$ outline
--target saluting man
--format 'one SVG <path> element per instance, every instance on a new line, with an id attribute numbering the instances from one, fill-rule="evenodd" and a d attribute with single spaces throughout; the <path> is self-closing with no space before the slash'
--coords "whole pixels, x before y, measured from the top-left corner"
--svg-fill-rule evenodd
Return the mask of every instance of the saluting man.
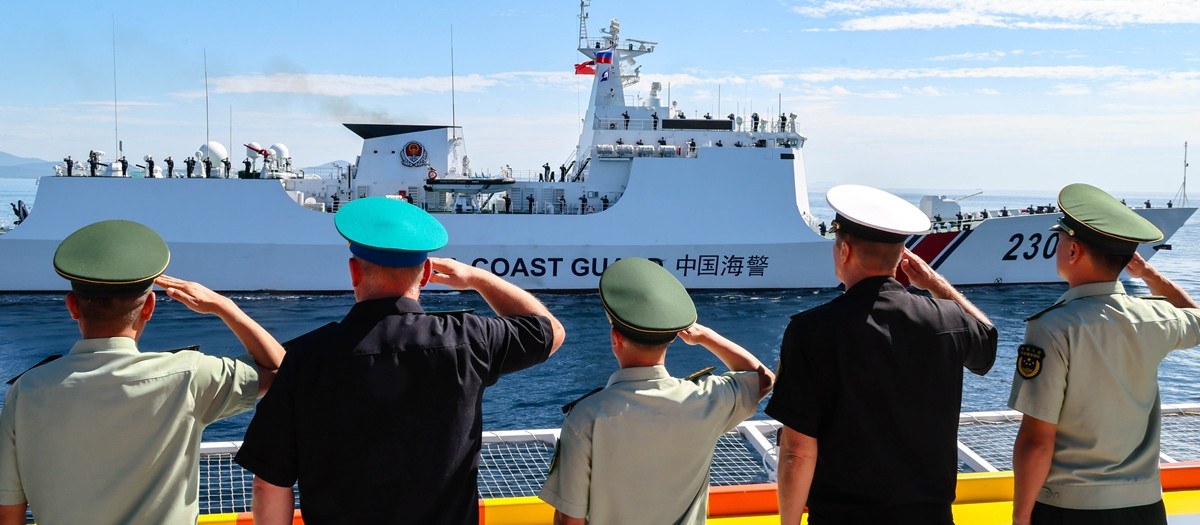
<path id="1" fill-rule="evenodd" d="M 304 522 L 312 525 L 335 523 L 408 523 L 479 524 L 477 481 L 482 424 L 481 402 L 485 387 L 495 384 L 502 376 L 543 362 L 562 345 L 565 330 L 536 297 L 489 272 L 451 259 L 427 257 L 447 243 L 447 232 L 434 217 L 407 202 L 377 197 L 356 199 L 340 207 L 334 219 L 337 230 L 349 242 L 349 272 L 356 302 L 342 321 L 315 330 L 285 345 L 289 351 L 271 393 L 260 403 L 235 461 L 255 474 L 253 507 L 256 524 L 293 523 L 293 484 L 298 481 Z M 419 303 L 421 288 L 430 283 L 477 291 L 499 317 L 481 316 L 466 312 L 426 313 Z"/>
<path id="2" fill-rule="evenodd" d="M 169 524 L 196 523 L 199 513 L 199 450 L 203 429 L 214 421 L 253 409 L 256 398 L 266 392 L 283 358 L 283 350 L 273 337 L 228 299 L 200 285 L 162 275 L 171 257 L 166 242 L 150 228 L 132 221 L 108 220 L 85 226 L 63 240 L 53 257 L 54 269 L 72 283 L 65 302 L 72 319 L 76 320 L 82 337 L 65 356 L 49 359 L 12 381 L 0 417 L 0 525 L 25 524 L 27 504 L 40 524 L 120 523 Z M 152 283 L 165 287 L 168 296 L 197 312 L 217 314 L 249 352 L 240 358 L 209 356 L 193 350 L 143 352 L 137 345 L 157 305 Z"/>
<path id="3" fill-rule="evenodd" d="M 826 200 L 835 211 L 833 255 L 836 276 L 847 288 L 843 295 L 826 304 L 793 316 L 783 337 L 776 389 L 765 411 L 784 425 L 779 431 L 779 503 L 782 523 L 799 524 L 804 505 L 808 505 L 811 523 L 901 523 L 947 525 L 953 523 L 951 505 L 955 497 L 957 466 L 957 435 L 964 367 L 982 376 L 994 363 L 998 333 L 986 316 L 903 244 L 907 236 L 927 232 L 931 222 L 917 207 L 887 192 L 865 186 L 845 185 L 829 189 Z M 894 278 L 898 264 L 915 287 L 930 291 L 932 297 L 911 293 Z"/>
<path id="4" fill-rule="evenodd" d="M 760 400 L 770 392 L 775 377 L 752 353 L 697 322 L 695 305 L 681 283 L 660 265 L 642 258 L 623 258 L 606 268 L 599 283 L 600 298 L 611 323 L 610 344 L 621 369 L 610 376 L 607 387 L 569 405 L 554 461 L 539 497 L 555 507 L 555 524 L 626 524 L 705 523 L 710 467 L 717 439 L 754 413 Z M 701 345 L 732 370 L 722 375 L 707 374 L 711 368 L 687 378 L 673 378 L 664 366 L 667 348 L 677 337 L 690 345 Z"/>
<path id="5" fill-rule="evenodd" d="M 1200 345 L 1200 309 L 1191 297 L 1136 254 L 1137 244 L 1161 241 L 1163 236 L 1157 227 L 1097 187 L 1074 183 L 1060 190 L 1058 201 L 1063 215 L 1051 230 L 1058 232 L 1057 271 L 1071 287 L 1054 305 L 1028 318 L 1024 342 L 1018 349 L 1018 361 L 1008 405 L 1024 414 L 1013 451 L 1015 478 L 1013 524 L 1166 524 L 1159 472 L 1160 403 L 1157 379 L 1158 366 L 1170 351 Z M 1127 295 L 1119 279 L 1122 269 L 1142 280 L 1156 297 L 1140 298 Z"/>

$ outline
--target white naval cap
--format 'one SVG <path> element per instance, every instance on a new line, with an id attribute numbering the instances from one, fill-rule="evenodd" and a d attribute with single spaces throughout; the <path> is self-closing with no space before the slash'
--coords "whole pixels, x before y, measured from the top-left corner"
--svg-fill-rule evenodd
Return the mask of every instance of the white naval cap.
<path id="1" fill-rule="evenodd" d="M 890 193 L 876 188 L 859 185 L 839 185 L 828 190 L 826 197 L 828 203 L 838 215 L 834 221 L 835 229 L 870 241 L 894 243 L 902 242 L 907 236 L 925 233 L 929 231 L 931 223 L 928 217 L 914 205 Z"/>

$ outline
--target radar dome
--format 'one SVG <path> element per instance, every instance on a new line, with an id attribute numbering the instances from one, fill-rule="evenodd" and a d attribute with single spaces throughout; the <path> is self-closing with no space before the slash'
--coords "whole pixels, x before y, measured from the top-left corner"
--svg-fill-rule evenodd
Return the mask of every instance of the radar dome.
<path id="1" fill-rule="evenodd" d="M 216 141 L 211 141 L 201 147 L 198 151 L 199 160 L 203 160 L 203 158 L 207 156 L 214 161 L 219 161 L 228 158 L 228 154 L 226 148 L 220 143 Z"/>
<path id="2" fill-rule="evenodd" d="M 247 149 L 246 156 L 256 159 L 261 157 L 261 153 L 258 151 L 262 149 L 260 144 L 256 142 L 251 142 L 246 145 Z"/>
<path id="3" fill-rule="evenodd" d="M 290 153 L 286 145 L 280 143 L 276 143 L 271 145 L 269 149 L 276 158 L 281 159 L 290 157 Z"/>

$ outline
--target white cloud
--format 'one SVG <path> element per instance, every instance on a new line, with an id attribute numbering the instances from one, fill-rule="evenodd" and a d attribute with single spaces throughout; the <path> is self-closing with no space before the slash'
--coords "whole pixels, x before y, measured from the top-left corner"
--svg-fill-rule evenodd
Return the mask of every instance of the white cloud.
<path id="1" fill-rule="evenodd" d="M 793 75 L 796 79 L 809 82 L 831 82 L 841 80 L 906 80 L 927 78 L 968 79 L 1000 78 L 1007 79 L 1083 79 L 1087 80 L 1147 78 L 1155 76 L 1153 72 L 1133 69 L 1122 66 L 1031 66 L 1025 67 L 950 68 L 877 69 L 817 68 Z"/>
<path id="2" fill-rule="evenodd" d="M 1059 84 L 1048 94 L 1055 95 L 1074 96 L 1091 94 L 1092 92 L 1088 86 L 1080 84 Z"/>
<path id="3" fill-rule="evenodd" d="M 904 87 L 904 92 L 911 95 L 926 97 L 939 97 L 945 94 L 938 88 L 930 86 L 926 86 L 921 88 Z"/>
<path id="4" fill-rule="evenodd" d="M 851 19 L 840 24 L 840 29 L 850 31 L 879 31 L 909 29 L 946 29 L 967 26 L 1004 27 L 1008 25 L 1004 18 L 972 12 L 957 11 L 940 13 L 908 13 Z"/>
<path id="5" fill-rule="evenodd" d="M 1167 74 L 1148 79 L 1117 82 L 1110 86 L 1112 95 L 1146 96 L 1155 97 L 1185 97 L 1193 100 L 1200 96 L 1200 72 L 1168 73 Z"/>
<path id="6" fill-rule="evenodd" d="M 948 28 L 966 26 L 977 26 L 1028 29 L 1097 29 L 1139 24 L 1200 24 L 1200 1 L 1196 0 L 1056 0 L 1048 2 L 1041 0 L 827 0 L 811 6 L 798 6 L 791 8 L 795 13 L 815 19 L 833 19 L 837 29 L 857 31 Z"/>
<path id="7" fill-rule="evenodd" d="M 970 52 L 933 57 L 928 59 L 930 61 L 996 61 L 1008 55 L 1002 51 L 990 51 L 988 52 Z"/>
<path id="8" fill-rule="evenodd" d="M 264 75 L 245 75 L 218 77 L 210 80 L 211 92 L 217 94 L 283 93 L 340 97 L 345 96 L 403 96 L 418 93 L 449 92 L 451 87 L 451 77 L 419 77 L 413 78 L 318 74 L 277 73 Z M 464 92 L 481 91 L 502 82 L 515 82 L 519 81 L 544 82 L 549 78 L 560 77 L 557 82 L 569 84 L 572 76 L 565 73 L 504 73 L 496 75 L 465 75 L 454 78 L 454 89 Z M 197 91 L 175 94 L 185 98 L 193 98 Z"/>

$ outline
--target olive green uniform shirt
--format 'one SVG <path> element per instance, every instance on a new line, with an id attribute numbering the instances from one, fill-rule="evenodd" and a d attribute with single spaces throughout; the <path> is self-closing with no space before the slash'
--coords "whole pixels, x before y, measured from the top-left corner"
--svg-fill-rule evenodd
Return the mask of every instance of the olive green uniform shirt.
<path id="1" fill-rule="evenodd" d="M 671 377 L 664 366 L 625 368 L 612 374 L 605 389 L 576 403 L 564 421 L 553 464 L 539 497 L 570 517 L 586 517 L 591 525 L 672 524 L 705 523 L 710 464 L 718 438 L 755 412 L 759 399 L 759 380 L 757 372 L 730 372 L 689 381 Z"/>
<path id="2" fill-rule="evenodd" d="M 96 523 L 147 524 L 195 523 L 198 518 L 199 471 L 198 457 L 202 431 L 209 423 L 254 408 L 258 386 L 258 371 L 249 355 L 237 359 L 214 357 L 190 350 L 173 353 L 139 352 L 133 339 L 121 337 L 79 340 L 66 356 L 25 373 L 9 390 L 0 417 L 0 505 L 28 503 L 40 525 Z"/>
<path id="3" fill-rule="evenodd" d="M 1111 281 L 1077 286 L 1068 290 L 1054 306 L 1028 321 L 1024 344 L 1018 349 L 1018 365 L 1008 403 L 1011 408 L 1057 426 L 1052 464 L 1037 501 L 1058 507 L 1074 509 L 1111 509 L 1153 504 L 1161 499 L 1159 443 L 1161 418 L 1157 371 L 1160 363 L 1171 350 L 1190 348 L 1200 344 L 1200 310 L 1174 307 L 1168 301 L 1127 296 L 1121 282 Z"/>

